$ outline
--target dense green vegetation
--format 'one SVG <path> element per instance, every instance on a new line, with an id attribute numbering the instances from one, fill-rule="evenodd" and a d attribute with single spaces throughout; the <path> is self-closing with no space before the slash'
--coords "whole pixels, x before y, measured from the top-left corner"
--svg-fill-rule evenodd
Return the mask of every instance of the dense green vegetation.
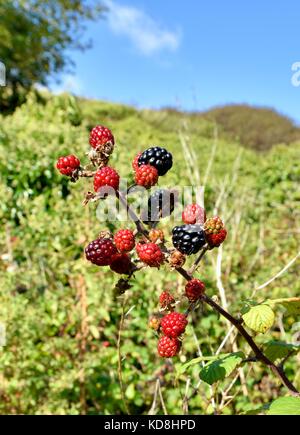
<path id="1" fill-rule="evenodd" d="M 179 295 L 184 284 L 178 274 L 166 271 L 148 270 L 137 275 L 133 286 L 124 299 L 115 296 L 114 285 L 117 279 L 109 270 L 98 268 L 87 263 L 83 255 L 84 246 L 96 237 L 103 226 L 96 218 L 96 205 L 82 206 L 83 194 L 91 189 L 91 179 L 73 185 L 56 172 L 54 165 L 59 155 L 75 153 L 83 160 L 88 148 L 88 132 L 94 124 L 103 123 L 112 129 L 118 142 L 111 163 L 123 177 L 132 177 L 131 162 L 136 153 L 152 144 L 166 146 L 174 155 L 175 167 L 162 180 L 163 186 L 191 185 L 182 143 L 193 149 L 195 154 L 193 167 L 199 171 L 200 183 L 204 182 L 207 167 L 212 166 L 205 187 L 205 203 L 209 216 L 216 210 L 225 220 L 230 236 L 224 245 L 222 263 L 222 282 L 230 312 L 237 314 L 243 308 L 243 301 L 253 297 L 253 290 L 280 271 L 299 252 L 300 232 L 299 222 L 300 178 L 299 143 L 279 144 L 266 153 L 256 153 L 234 141 L 216 137 L 215 124 L 202 118 L 168 111 L 138 111 L 134 108 L 95 101 L 77 100 L 69 96 L 46 96 L 38 101 L 32 94 L 26 104 L 17 109 L 13 115 L 0 118 L 0 191 L 2 200 L 0 206 L 0 320 L 6 327 L 7 343 L 0 351 L 0 413 L 62 413 L 69 414 L 92 413 L 125 413 L 118 377 L 118 330 L 122 309 L 126 314 L 121 340 L 122 371 L 127 405 L 131 413 L 146 413 L 150 411 L 158 378 L 167 413 L 183 413 L 187 402 L 184 398 L 187 379 L 190 378 L 188 410 L 191 414 L 220 412 L 226 414 L 246 412 L 270 403 L 273 399 L 285 395 L 286 391 L 270 371 L 259 364 L 248 364 L 243 367 L 245 378 L 244 384 L 237 378 L 229 394 L 234 399 L 222 401 L 222 393 L 235 377 L 236 370 L 226 380 L 214 384 L 212 388 L 204 382 L 199 383 L 200 364 L 195 364 L 178 375 L 183 364 L 198 356 L 199 346 L 203 355 L 214 355 L 227 332 L 227 324 L 208 308 L 196 312 L 187 330 L 183 353 L 171 363 L 158 358 L 155 349 L 157 338 L 147 327 L 148 316 L 157 310 L 157 299 L 162 289 L 169 288 Z M 299 339 L 299 314 L 286 314 L 284 308 L 277 307 L 274 326 L 265 334 L 257 334 L 257 342 L 262 345 L 271 340 L 282 340 L 291 344 Z M 297 296 L 300 290 L 299 262 L 295 262 L 282 276 L 255 294 L 256 301 Z M 206 258 L 198 274 L 206 282 L 209 295 L 220 298 L 220 281 L 218 288 L 215 265 L 218 251 Z M 299 360 L 294 353 L 285 365 L 288 376 L 300 388 Z M 242 338 L 236 337 L 237 349 L 248 354 L 249 350 Z M 154 412 L 163 413 L 163 406 L 158 398 Z M 232 346 L 227 342 L 221 353 L 232 352 Z M 173 224 L 165 220 L 162 227 L 167 231 Z"/>

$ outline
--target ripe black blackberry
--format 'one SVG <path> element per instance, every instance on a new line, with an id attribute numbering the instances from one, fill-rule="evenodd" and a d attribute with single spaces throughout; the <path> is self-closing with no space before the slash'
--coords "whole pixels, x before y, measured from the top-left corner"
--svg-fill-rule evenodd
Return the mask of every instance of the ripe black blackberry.
<path id="1" fill-rule="evenodd" d="M 190 255 L 195 254 L 200 251 L 200 249 L 206 244 L 205 238 L 205 234 L 203 228 L 199 225 L 184 225 L 175 227 L 172 231 L 172 239 L 174 247 L 183 254 Z"/>
<path id="2" fill-rule="evenodd" d="M 163 176 L 172 168 L 173 162 L 172 154 L 165 149 L 160 147 L 151 147 L 142 153 L 138 160 L 138 166 L 145 165 L 149 164 L 157 169 L 159 176 Z"/>
<path id="3" fill-rule="evenodd" d="M 148 202 L 147 209 L 143 210 L 141 216 L 142 220 L 145 224 L 150 225 L 158 221 L 163 218 L 170 216 L 174 210 L 175 204 L 175 193 L 166 189 L 157 190 L 149 197 Z"/>

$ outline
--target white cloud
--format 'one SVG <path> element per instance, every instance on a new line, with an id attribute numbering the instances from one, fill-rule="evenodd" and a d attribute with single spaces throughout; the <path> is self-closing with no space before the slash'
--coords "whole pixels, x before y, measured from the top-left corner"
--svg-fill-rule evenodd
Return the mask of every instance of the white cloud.
<path id="1" fill-rule="evenodd" d="M 164 50 L 173 51 L 173 52 L 177 50 L 179 46 L 181 38 L 181 32 L 168 30 L 160 26 L 153 18 L 149 16 L 143 11 L 131 6 L 123 6 L 111 0 L 106 0 L 106 3 L 109 10 L 108 15 L 108 22 L 109 26 L 114 33 L 118 35 L 122 35 L 127 37 L 141 53 L 148 56 Z"/>
<path id="2" fill-rule="evenodd" d="M 82 93 L 83 89 L 83 87 L 81 81 L 75 76 L 67 74 L 67 75 L 63 76 L 61 83 L 59 85 L 52 87 L 52 89 L 53 93 L 58 94 L 66 92 L 78 95 Z"/>

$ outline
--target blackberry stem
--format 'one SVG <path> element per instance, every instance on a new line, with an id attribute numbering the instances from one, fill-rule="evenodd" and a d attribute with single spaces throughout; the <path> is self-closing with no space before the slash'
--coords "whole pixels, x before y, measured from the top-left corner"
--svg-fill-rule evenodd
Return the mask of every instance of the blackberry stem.
<path id="1" fill-rule="evenodd" d="M 238 331 L 244 338 L 253 351 L 257 360 L 268 366 L 281 381 L 283 385 L 287 388 L 292 396 L 300 397 L 300 393 L 292 383 L 290 382 L 285 373 L 283 367 L 275 365 L 263 352 L 257 345 L 253 339 L 243 326 L 241 320 L 234 317 L 213 300 L 206 295 L 202 295 L 201 300 L 211 307 L 223 317 L 227 319 Z M 148 239 L 149 233 L 121 193 L 118 190 L 117 194 L 120 201 L 127 211 L 129 216 L 135 224 L 138 232 L 143 235 Z M 182 267 L 174 269 L 188 281 L 193 280 L 193 275 L 208 249 L 209 249 L 206 244 L 192 267 L 189 271 L 186 270 Z"/>
<path id="2" fill-rule="evenodd" d="M 201 261 L 206 253 L 209 249 L 209 246 L 206 244 L 202 249 L 201 253 L 200 254 L 189 271 L 189 274 L 192 275 L 195 273 Z"/>
<path id="3" fill-rule="evenodd" d="M 149 233 L 147 229 L 146 229 L 141 221 L 131 207 L 127 200 L 122 194 L 120 191 L 117 191 L 116 194 L 121 204 L 123 205 L 132 221 L 135 223 L 138 233 L 142 234 L 143 235 L 148 239 Z"/>

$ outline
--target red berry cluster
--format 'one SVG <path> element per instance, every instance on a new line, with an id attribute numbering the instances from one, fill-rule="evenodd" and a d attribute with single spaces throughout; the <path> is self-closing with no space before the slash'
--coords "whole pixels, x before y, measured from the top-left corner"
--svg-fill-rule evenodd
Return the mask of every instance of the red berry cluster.
<path id="1" fill-rule="evenodd" d="M 157 147 L 153 147 L 137 154 L 132 163 L 133 168 L 135 173 L 135 183 L 148 189 L 156 185 L 160 176 L 165 175 L 171 168 L 173 163 L 172 156 L 168 151 L 163 148 Z"/>
<path id="2" fill-rule="evenodd" d="M 174 310 L 175 304 L 175 299 L 173 295 L 168 291 L 164 291 L 160 296 L 159 300 L 162 311 L 168 312 L 160 321 L 160 326 L 159 330 L 161 333 L 158 343 L 158 354 L 162 357 L 168 358 L 176 356 L 179 352 L 181 347 L 181 337 L 184 333 L 187 325 L 187 319 L 186 315 L 180 313 Z"/>
<path id="3" fill-rule="evenodd" d="M 182 338 L 188 323 L 187 318 L 187 314 L 180 313 L 174 310 L 176 303 L 174 296 L 168 291 L 165 291 L 160 294 L 159 301 L 161 310 L 169 312 L 159 321 L 159 327 L 154 329 L 157 331 L 161 331 L 162 334 L 158 342 L 158 354 L 162 357 L 170 358 L 176 356 L 179 352 L 181 348 Z M 185 285 L 185 295 L 188 299 L 190 303 L 196 303 L 205 294 L 205 284 L 197 279 L 192 279 Z M 149 326 L 152 327 L 151 323 Z"/>
<path id="4" fill-rule="evenodd" d="M 161 357 L 169 358 L 177 355 L 181 348 L 182 341 L 188 322 L 187 318 L 192 309 L 205 297 L 205 284 L 188 273 L 184 273 L 183 267 L 189 256 L 196 254 L 201 250 L 203 256 L 207 250 L 220 246 L 226 238 L 227 232 L 221 219 L 217 217 L 206 219 L 205 209 L 196 203 L 186 206 L 182 214 L 183 225 L 173 228 L 172 233 L 173 247 L 167 247 L 163 230 L 156 228 L 159 221 L 165 214 L 163 199 L 170 192 L 164 189 L 158 189 L 151 197 L 155 200 L 154 210 L 149 208 L 153 201 L 148 201 L 148 210 L 137 219 L 135 232 L 128 228 L 120 229 L 113 235 L 108 232 L 103 232 L 93 241 L 88 244 L 85 249 L 86 259 L 96 266 L 104 267 L 109 266 L 111 271 L 118 274 L 127 275 L 118 281 L 116 288 L 120 294 L 131 288 L 130 280 L 134 273 L 145 267 L 159 268 L 164 264 L 168 264 L 188 279 L 183 296 L 188 300 L 188 307 L 184 315 L 175 310 L 176 306 L 183 299 L 176 301 L 175 297 L 168 291 L 162 292 L 159 299 L 161 314 L 152 316 L 148 325 L 159 334 L 158 352 Z M 78 158 L 73 155 L 58 158 L 56 166 L 61 174 L 70 177 L 71 181 L 77 181 L 80 177 L 93 178 L 93 185 L 95 194 L 89 191 L 86 196 L 85 204 L 90 200 L 102 200 L 109 192 L 105 189 L 105 195 L 100 195 L 102 188 L 111 188 L 122 204 L 127 204 L 123 195 L 119 190 L 120 178 L 116 170 L 108 165 L 110 157 L 114 149 L 115 141 L 113 133 L 107 128 L 98 124 L 90 133 L 89 143 L 91 147 L 88 155 L 94 170 L 89 167 L 82 167 Z M 131 163 L 135 173 L 135 183 L 148 189 L 156 185 L 159 177 L 165 175 L 171 168 L 173 164 L 173 157 L 165 148 L 151 147 L 137 155 Z M 153 211 L 156 221 L 149 219 Z M 168 215 L 174 210 L 174 203 Z M 150 225 L 150 230 L 146 229 L 145 225 Z"/>

